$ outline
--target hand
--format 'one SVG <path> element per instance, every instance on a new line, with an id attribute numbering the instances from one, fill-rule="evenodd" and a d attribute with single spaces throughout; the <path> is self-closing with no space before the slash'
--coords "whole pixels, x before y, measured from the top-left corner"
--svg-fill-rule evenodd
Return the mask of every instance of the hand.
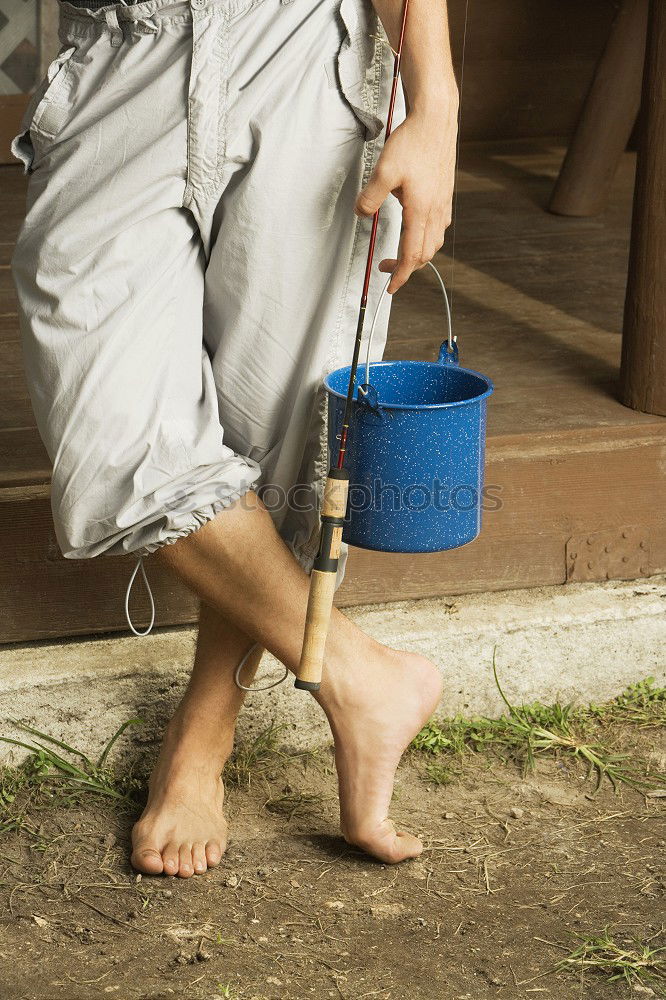
<path id="1" fill-rule="evenodd" d="M 358 196 L 355 210 L 358 215 L 373 216 L 390 194 L 396 195 L 403 208 L 403 227 L 397 259 L 385 259 L 378 265 L 381 271 L 394 273 L 387 290 L 391 295 L 404 285 L 414 271 L 426 265 L 443 245 L 445 232 L 451 222 L 456 155 L 457 125 L 457 91 L 452 93 L 444 111 L 437 113 L 413 110 L 388 139 L 368 183 Z"/>

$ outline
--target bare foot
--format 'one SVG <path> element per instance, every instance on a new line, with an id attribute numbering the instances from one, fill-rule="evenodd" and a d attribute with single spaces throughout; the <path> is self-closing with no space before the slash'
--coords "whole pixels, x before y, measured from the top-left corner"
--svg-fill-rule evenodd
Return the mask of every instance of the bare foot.
<path id="1" fill-rule="evenodd" d="M 153 875 L 161 874 L 191 877 L 219 864 L 227 846 L 227 825 L 223 812 L 224 788 L 221 776 L 222 764 L 217 753 L 213 753 L 198 733 L 184 733 L 177 717 L 168 726 L 157 763 L 150 778 L 148 802 L 132 833 L 131 866 L 143 873 Z"/>
<path id="2" fill-rule="evenodd" d="M 339 786 L 341 826 L 345 839 L 385 863 L 396 863 L 419 856 L 423 848 L 421 841 L 410 833 L 397 831 L 388 816 L 397 766 L 405 749 L 435 710 L 441 696 L 442 682 L 439 671 L 433 663 L 420 655 L 396 651 L 371 642 L 361 669 L 339 668 L 332 663 L 317 699 L 327 714 L 335 740 L 335 755 Z"/>

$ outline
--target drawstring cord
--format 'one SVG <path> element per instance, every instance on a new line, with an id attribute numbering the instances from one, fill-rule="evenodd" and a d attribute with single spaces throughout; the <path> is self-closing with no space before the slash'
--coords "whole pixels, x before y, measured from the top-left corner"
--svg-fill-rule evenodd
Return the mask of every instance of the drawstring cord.
<path id="1" fill-rule="evenodd" d="M 126 36 L 125 27 L 126 25 L 128 38 L 134 28 L 139 28 L 143 29 L 144 33 L 148 32 L 154 35 L 159 32 L 159 28 L 150 17 L 139 18 L 129 21 L 124 20 L 121 25 L 118 15 L 118 6 L 104 11 L 104 19 L 110 34 L 110 42 L 113 48 L 117 48 L 121 47 Z M 132 5 L 128 0 L 120 0 L 120 6 L 125 8 Z"/>
<path id="2" fill-rule="evenodd" d="M 125 599 L 125 611 L 126 619 L 130 629 L 135 636 L 142 637 L 149 635 L 153 628 L 155 621 L 155 604 L 153 594 L 147 576 L 142 556 L 140 557 L 131 575 L 126 592 Z M 140 570 L 144 584 L 149 597 L 151 609 L 151 616 L 149 625 L 142 631 L 137 630 L 132 621 L 129 609 L 129 602 L 132 588 L 137 575 Z"/>
<path id="3" fill-rule="evenodd" d="M 154 597 L 148 579 L 142 557 L 139 557 L 132 573 L 126 590 L 125 601 L 125 616 L 130 629 L 136 637 L 147 637 L 151 632 L 155 622 L 156 613 Z M 129 604 L 132 588 L 139 572 L 140 572 L 149 598 L 151 611 L 150 621 L 147 627 L 141 631 L 137 629 L 132 621 L 129 608 Z M 260 686 L 245 686 L 240 679 L 241 673 L 252 653 L 259 647 L 260 643 L 254 643 L 242 658 L 234 673 L 234 681 L 237 687 L 245 692 L 256 693 L 270 690 L 282 684 L 287 679 L 289 672 L 285 666 L 284 674 L 278 679 Z"/>
<path id="4" fill-rule="evenodd" d="M 252 653 L 259 647 L 260 643 L 254 643 L 241 660 L 234 673 L 234 680 L 237 687 L 246 692 L 255 693 L 270 690 L 279 686 L 287 679 L 289 672 L 286 666 L 283 676 L 276 680 L 262 686 L 245 686 L 240 679 L 240 675 Z"/>

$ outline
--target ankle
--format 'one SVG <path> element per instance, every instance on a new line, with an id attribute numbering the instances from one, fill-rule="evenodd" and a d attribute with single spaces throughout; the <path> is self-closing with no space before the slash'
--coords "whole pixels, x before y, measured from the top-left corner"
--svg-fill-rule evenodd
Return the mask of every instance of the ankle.
<path id="1" fill-rule="evenodd" d="M 199 771 L 205 770 L 215 771 L 219 776 L 233 749 L 235 730 L 235 721 L 222 720 L 191 709 L 181 703 L 166 727 L 163 743 L 174 765 L 180 763 L 184 766 Z"/>
<path id="2" fill-rule="evenodd" d="M 351 710 L 355 705 L 359 705 L 365 700 L 366 692 L 365 685 L 369 683 L 374 687 L 376 682 L 375 668 L 381 663 L 387 668 L 395 655 L 394 651 L 362 633 L 362 641 L 355 642 L 351 648 L 333 651 L 327 656 L 321 688 L 315 698 L 327 714 L 342 710 Z"/>

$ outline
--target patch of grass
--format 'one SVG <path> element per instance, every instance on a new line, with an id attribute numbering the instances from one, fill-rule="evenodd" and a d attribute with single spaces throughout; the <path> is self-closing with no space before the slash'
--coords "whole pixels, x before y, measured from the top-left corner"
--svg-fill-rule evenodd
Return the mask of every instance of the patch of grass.
<path id="1" fill-rule="evenodd" d="M 81 751 L 51 736 L 15 720 L 11 720 L 19 729 L 40 739 L 29 742 L 0 736 L 1 742 L 27 749 L 30 753 L 18 768 L 3 767 L 0 773 L 0 832 L 6 832 L 22 825 L 28 809 L 42 799 L 52 803 L 54 799 L 65 800 L 69 802 L 80 801 L 82 793 L 91 793 L 115 800 L 118 805 L 134 810 L 139 804 L 138 793 L 143 784 L 133 774 L 131 769 L 119 773 L 108 763 L 109 754 L 116 742 L 129 726 L 141 723 L 141 719 L 130 719 L 121 726 L 106 743 L 97 759 L 93 761 Z"/>
<path id="2" fill-rule="evenodd" d="M 4 834 L 21 826 L 26 809 L 27 803 L 34 789 L 39 787 L 41 783 L 40 778 L 41 765 L 34 757 L 30 757 L 17 768 L 6 766 L 0 767 L 0 834 Z"/>
<path id="3" fill-rule="evenodd" d="M 280 735 L 286 727 L 282 725 L 271 724 L 267 729 L 259 733 L 252 742 L 238 746 L 225 766 L 224 775 L 225 781 L 236 786 L 244 786 L 249 788 L 253 779 L 264 772 L 267 768 L 268 764 L 274 762 L 276 756 L 284 756 L 277 748 Z"/>
<path id="4" fill-rule="evenodd" d="M 600 718 L 618 719 L 644 726 L 652 723 L 666 705 L 666 689 L 655 687 L 653 677 L 633 686 L 606 706 L 578 707 L 556 704 L 548 706 L 537 702 L 519 707 L 512 705 L 501 688 L 493 656 L 493 673 L 498 690 L 508 711 L 496 720 L 482 716 L 469 719 L 459 716 L 441 721 L 431 720 L 414 739 L 412 746 L 414 750 L 437 756 L 444 754 L 462 755 L 467 751 L 486 751 L 496 753 L 502 758 L 520 761 L 526 771 L 533 769 L 538 756 L 546 754 L 563 754 L 581 760 L 587 767 L 589 776 L 595 775 L 597 789 L 605 777 L 615 786 L 625 784 L 641 790 L 652 788 L 664 781 L 664 774 L 648 775 L 645 766 L 623 754 L 614 753 L 598 738 L 591 737 L 591 729 Z M 436 780 L 427 768 L 427 780 Z"/>
<path id="5" fill-rule="evenodd" d="M 655 947 L 653 943 L 658 934 L 644 942 L 634 938 L 617 941 L 606 927 L 599 935 L 580 938 L 581 944 L 559 962 L 556 971 L 567 969 L 578 971 L 582 978 L 586 972 L 603 975 L 609 983 L 622 981 L 631 986 L 640 985 L 652 987 L 659 995 L 664 996 L 664 984 L 666 984 L 666 946 Z"/>
<path id="6" fill-rule="evenodd" d="M 425 773 L 428 781 L 435 785 L 446 786 L 452 783 L 456 778 L 460 776 L 460 769 L 454 769 L 438 761 L 427 765 Z"/>
<path id="7" fill-rule="evenodd" d="M 11 720 L 19 729 L 37 738 L 30 741 L 0 736 L 0 742 L 20 747 L 29 751 L 29 755 L 18 767 L 0 766 L 0 835 L 24 825 L 29 810 L 57 801 L 63 804 L 78 804 L 86 793 L 102 796 L 114 800 L 118 806 L 134 811 L 141 806 L 146 783 L 144 778 L 137 777 L 131 767 L 121 771 L 109 764 L 109 755 L 120 736 L 131 726 L 142 723 L 141 719 L 129 719 L 108 740 L 97 759 L 92 759 L 79 749 L 16 720 Z M 313 756 L 308 753 L 288 755 L 278 750 L 279 736 L 286 727 L 272 724 L 249 743 L 238 747 L 225 768 L 225 778 L 230 784 L 249 787 L 254 779 L 280 760 Z"/>
<path id="8" fill-rule="evenodd" d="M 415 750 L 436 755 L 444 751 L 455 753 L 461 753 L 464 748 L 464 735 L 475 720 L 467 720 L 457 715 L 455 718 L 438 721 L 430 720 L 417 735 L 412 742 L 411 747 Z"/>
<path id="9" fill-rule="evenodd" d="M 583 711 L 591 717 L 605 722 L 623 722 L 635 725 L 642 729 L 663 727 L 666 723 L 666 687 L 658 687 L 653 676 L 630 686 L 614 700 L 602 705 L 591 705 Z"/>
<path id="10" fill-rule="evenodd" d="M 278 796 L 269 798 L 265 804 L 265 808 L 270 812 L 286 816 L 290 820 L 295 816 L 303 816 L 311 814 L 323 801 L 323 796 L 319 794 L 313 794 L 297 791 L 289 788 Z"/>

